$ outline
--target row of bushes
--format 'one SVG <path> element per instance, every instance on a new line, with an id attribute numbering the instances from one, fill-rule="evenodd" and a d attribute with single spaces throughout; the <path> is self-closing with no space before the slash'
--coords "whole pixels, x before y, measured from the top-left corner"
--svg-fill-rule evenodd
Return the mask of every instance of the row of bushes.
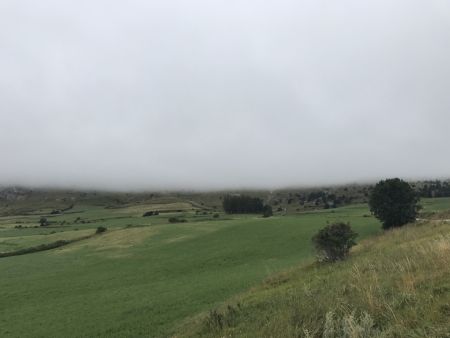
<path id="1" fill-rule="evenodd" d="M 26 248 L 20 249 L 15 251 L 0 253 L 0 257 L 7 257 L 27 254 L 42 251 L 48 250 L 60 247 L 77 241 L 91 237 L 92 236 L 87 236 L 85 237 L 84 237 L 72 240 L 59 240 L 55 242 L 45 244 L 41 244 L 37 246 Z"/>
<path id="2" fill-rule="evenodd" d="M 33 247 L 25 248 L 13 251 L 0 253 L 0 258 L 7 257 L 15 256 L 33 253 L 43 251 L 54 249 L 60 247 L 76 242 L 90 238 L 98 234 L 105 232 L 108 228 L 100 226 L 96 230 L 95 234 L 89 235 L 70 240 L 59 240 L 51 243 L 41 244 Z"/>
<path id="3" fill-rule="evenodd" d="M 47 219 L 47 218 L 42 216 L 39 220 L 39 223 L 41 227 L 46 227 L 53 224 L 54 225 L 64 225 L 67 223 L 66 220 L 64 220 L 60 222 L 59 223 L 54 221 L 52 222 Z M 84 224 L 88 224 L 96 221 L 85 220 L 80 217 L 78 217 L 74 220 L 74 224 L 78 224 L 79 223 Z"/>
<path id="4" fill-rule="evenodd" d="M 156 216 L 159 215 L 159 211 L 148 211 L 144 213 L 143 216 L 144 217 Z"/>

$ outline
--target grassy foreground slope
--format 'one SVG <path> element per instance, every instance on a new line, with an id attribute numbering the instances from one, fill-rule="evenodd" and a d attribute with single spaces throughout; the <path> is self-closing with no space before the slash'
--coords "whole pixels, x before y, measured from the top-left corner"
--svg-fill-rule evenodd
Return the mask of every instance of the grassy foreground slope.
<path id="1" fill-rule="evenodd" d="M 369 337 L 450 337 L 450 220 L 450 213 L 446 212 L 432 220 L 392 230 L 364 241 L 356 247 L 347 261 L 334 264 L 305 263 L 302 267 L 272 276 L 259 286 L 212 311 L 196 317 L 179 328 L 178 336 L 233 337 L 350 337 L 354 338 Z"/>

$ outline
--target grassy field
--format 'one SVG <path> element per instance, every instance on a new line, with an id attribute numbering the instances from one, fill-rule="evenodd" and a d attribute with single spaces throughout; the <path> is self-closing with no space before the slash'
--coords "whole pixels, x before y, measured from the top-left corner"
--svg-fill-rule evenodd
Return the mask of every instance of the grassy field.
<path id="1" fill-rule="evenodd" d="M 251 215 L 229 217 L 222 214 L 216 219 L 211 212 L 204 211 L 198 203 L 168 201 L 159 205 L 129 204 L 122 208 L 97 205 L 77 205 L 63 215 L 48 216 L 50 226 L 38 227 L 39 216 L 48 214 L 50 209 L 44 209 L 24 215 L 11 215 L 0 218 L 0 252 L 8 251 L 62 239 L 76 238 L 91 233 L 99 226 L 106 226 L 109 230 L 104 234 L 50 251 L 0 259 L 0 337 L 27 337 L 166 336 L 171 334 L 185 319 L 220 305 L 224 301 L 251 288 L 275 273 L 307 261 L 314 257 L 309 238 L 321 227 L 336 220 L 349 221 L 363 239 L 380 233 L 380 225 L 369 213 L 366 205 L 354 205 L 342 208 L 282 216 L 265 219 Z M 450 199 L 424 200 L 425 210 L 450 210 Z M 171 224 L 166 220 L 171 216 L 188 219 L 187 223 Z M 143 211 L 156 210 L 165 211 L 158 216 L 142 217 Z"/>
<path id="2" fill-rule="evenodd" d="M 425 221 L 389 231 L 366 240 L 353 249 L 350 259 L 335 264 L 305 263 L 301 266 L 271 276 L 250 291 L 234 297 L 217 308 L 190 319 L 178 328 L 178 337 L 317 337 L 336 338 L 347 337 L 358 338 L 409 337 L 450 338 L 450 221 Z"/>

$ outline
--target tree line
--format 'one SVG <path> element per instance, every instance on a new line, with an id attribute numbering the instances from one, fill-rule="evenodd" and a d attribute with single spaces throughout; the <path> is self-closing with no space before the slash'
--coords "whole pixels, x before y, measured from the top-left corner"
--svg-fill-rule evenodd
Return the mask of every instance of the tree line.
<path id="1" fill-rule="evenodd" d="M 262 199 L 260 198 L 243 195 L 228 195 L 223 197 L 223 208 L 226 213 L 231 214 L 257 213 L 262 213 L 264 210 L 264 204 Z"/>
<path id="2" fill-rule="evenodd" d="M 418 191 L 421 197 L 427 197 L 431 198 L 436 197 L 450 197 L 450 182 L 446 181 L 440 182 L 442 181 L 437 180 L 435 181 L 425 181 L 422 187 L 419 188 Z"/>

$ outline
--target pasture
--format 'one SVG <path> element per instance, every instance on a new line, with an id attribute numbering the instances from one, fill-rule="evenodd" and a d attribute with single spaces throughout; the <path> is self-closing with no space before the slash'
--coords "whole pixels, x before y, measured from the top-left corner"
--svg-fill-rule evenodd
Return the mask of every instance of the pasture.
<path id="1" fill-rule="evenodd" d="M 0 218 L 0 253 L 63 239 L 73 239 L 92 233 L 99 225 L 109 228 L 106 233 L 53 250 L 0 259 L 0 337 L 81 337 L 168 336 L 188 318 L 219 305 L 224 301 L 257 285 L 269 275 L 297 265 L 314 256 L 309 238 L 329 221 L 349 221 L 362 239 L 381 232 L 379 222 L 370 215 L 366 205 L 359 204 L 341 208 L 263 218 L 253 215 L 228 216 L 221 213 L 217 219 L 213 217 L 214 212 L 201 209 L 199 205 L 185 201 L 160 205 L 128 205 L 111 209 L 100 205 L 78 205 L 61 215 L 49 215 L 50 209 L 24 215 L 11 215 Z M 450 199 L 424 200 L 425 211 L 450 209 Z M 167 223 L 170 215 L 186 219 L 186 223 Z M 39 228 L 38 220 L 45 214 L 51 225 Z M 142 217 L 143 211 L 162 210 L 158 216 Z"/>

